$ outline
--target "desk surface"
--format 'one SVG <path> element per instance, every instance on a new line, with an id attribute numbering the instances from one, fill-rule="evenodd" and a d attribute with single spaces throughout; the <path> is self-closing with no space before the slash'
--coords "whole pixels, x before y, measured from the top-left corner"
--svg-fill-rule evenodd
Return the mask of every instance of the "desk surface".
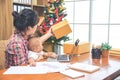
<path id="1" fill-rule="evenodd" d="M 110 56 L 109 59 L 109 65 L 107 66 L 99 66 L 101 67 L 100 70 L 97 71 L 93 73 L 85 73 L 86 75 L 84 77 L 73 79 L 62 74 L 58 73 L 54 73 L 40 74 L 19 74 L 13 75 L 11 74 L 7 75 L 3 75 L 3 72 L 6 70 L 0 70 L 0 80 L 14 80 L 12 79 L 17 80 L 110 80 L 118 75 L 120 75 L 120 57 L 118 57 Z M 70 63 L 80 62 L 85 63 L 92 64 L 92 61 L 89 54 L 81 54 L 83 55 L 73 57 L 73 58 Z"/>

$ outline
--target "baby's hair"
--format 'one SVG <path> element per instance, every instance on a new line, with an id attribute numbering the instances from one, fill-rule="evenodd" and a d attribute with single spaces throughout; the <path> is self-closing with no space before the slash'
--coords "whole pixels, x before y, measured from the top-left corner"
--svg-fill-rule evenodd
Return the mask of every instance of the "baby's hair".
<path id="1" fill-rule="evenodd" d="M 28 49 L 33 51 L 34 49 L 34 47 L 35 49 L 37 45 L 38 47 L 40 42 L 38 37 L 33 37 L 29 39 L 28 42 Z"/>
<path id="2" fill-rule="evenodd" d="M 29 25 L 30 26 L 33 27 L 37 24 L 39 20 L 37 12 L 34 11 L 30 9 L 24 9 L 19 13 L 15 11 L 12 12 L 13 18 L 14 19 L 13 23 L 16 29 L 20 31 L 23 31 L 27 29 Z"/>

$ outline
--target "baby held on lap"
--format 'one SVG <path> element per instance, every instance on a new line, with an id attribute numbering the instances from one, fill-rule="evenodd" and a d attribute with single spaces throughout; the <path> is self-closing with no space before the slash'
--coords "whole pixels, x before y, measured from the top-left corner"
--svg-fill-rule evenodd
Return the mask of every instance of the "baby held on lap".
<path id="1" fill-rule="evenodd" d="M 31 67 L 32 66 L 36 66 L 36 62 L 41 60 L 45 58 L 43 57 L 48 57 L 55 58 L 58 56 L 53 52 L 45 52 L 44 53 L 42 44 L 39 39 L 40 38 L 34 37 L 32 38 L 30 38 L 28 44 L 29 51 L 28 56 L 28 61 Z"/>

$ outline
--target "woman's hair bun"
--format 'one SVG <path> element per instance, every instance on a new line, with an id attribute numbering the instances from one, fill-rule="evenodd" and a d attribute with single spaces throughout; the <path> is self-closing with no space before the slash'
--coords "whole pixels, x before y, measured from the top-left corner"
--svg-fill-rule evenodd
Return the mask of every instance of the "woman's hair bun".
<path id="1" fill-rule="evenodd" d="M 14 11 L 12 12 L 13 18 L 13 23 L 15 28 L 20 31 L 26 31 L 24 30 L 28 29 L 29 26 L 33 28 L 38 22 L 38 16 L 36 12 L 31 9 L 23 9 L 22 11 L 18 12 Z"/>
<path id="2" fill-rule="evenodd" d="M 12 14 L 15 19 L 18 18 L 19 18 L 19 13 L 15 11 L 13 11 Z"/>

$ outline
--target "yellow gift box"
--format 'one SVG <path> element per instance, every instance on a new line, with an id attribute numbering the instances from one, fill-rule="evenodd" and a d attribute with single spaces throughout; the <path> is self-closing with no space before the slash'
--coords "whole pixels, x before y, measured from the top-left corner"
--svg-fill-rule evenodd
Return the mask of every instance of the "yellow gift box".
<path id="1" fill-rule="evenodd" d="M 61 38 L 61 37 L 65 36 L 70 33 L 72 32 L 72 31 L 67 21 L 68 20 L 64 20 L 52 26 L 52 30 L 54 35 L 56 38 L 57 39 Z"/>
<path id="2" fill-rule="evenodd" d="M 64 43 L 63 46 L 63 52 L 66 54 L 79 54 L 86 53 L 90 52 L 90 43 L 88 42 L 80 42 L 77 47 L 76 45 L 75 47 L 74 43 Z"/>

